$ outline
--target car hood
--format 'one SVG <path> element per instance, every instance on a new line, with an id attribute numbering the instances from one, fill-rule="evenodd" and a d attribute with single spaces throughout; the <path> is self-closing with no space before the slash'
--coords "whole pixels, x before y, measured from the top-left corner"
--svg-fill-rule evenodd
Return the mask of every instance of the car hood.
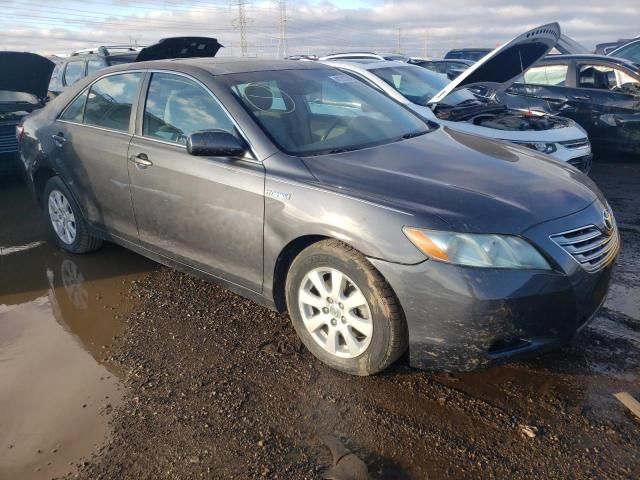
<path id="1" fill-rule="evenodd" d="M 34 95 L 40 99 L 44 99 L 47 95 L 48 87 L 55 64 L 48 59 L 36 54 L 24 52 L 18 52 L 4 51 L 0 53 L 0 69 L 3 73 L 0 76 L 0 90 L 28 93 Z"/>
<path id="2" fill-rule="evenodd" d="M 454 90 L 461 87 L 484 82 L 507 84 L 512 82 L 519 77 L 522 73 L 541 59 L 557 44 L 561 34 L 559 23 L 551 23 L 529 30 L 494 50 L 478 61 L 456 78 L 430 100 L 429 103 L 434 104 L 441 101 Z"/>
<path id="3" fill-rule="evenodd" d="M 563 34 L 562 33 L 555 47 L 556 50 L 561 54 L 590 54 L 591 52 L 585 47 L 581 44 L 570 37 Z"/>
<path id="4" fill-rule="evenodd" d="M 449 224 L 453 230 L 464 232 L 518 234 L 536 224 L 577 212 L 585 208 L 601 195 L 590 179 L 571 167 L 529 150 L 509 143 L 489 140 L 473 135 L 455 131 L 445 127 L 419 137 L 382 146 L 338 154 L 304 159 L 314 176 L 329 189 L 408 212 L 416 217 L 417 226 L 429 226 L 423 218 L 434 216 Z"/>
<path id="5" fill-rule="evenodd" d="M 163 39 L 153 45 L 146 47 L 141 50 L 136 58 L 136 62 L 177 58 L 214 57 L 223 46 L 215 38 L 205 37 L 172 37 Z"/>

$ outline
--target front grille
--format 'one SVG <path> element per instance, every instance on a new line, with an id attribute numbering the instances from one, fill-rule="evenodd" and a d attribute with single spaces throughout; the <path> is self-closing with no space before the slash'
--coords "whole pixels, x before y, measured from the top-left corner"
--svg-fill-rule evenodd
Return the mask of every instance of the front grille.
<path id="1" fill-rule="evenodd" d="M 584 148 L 590 146 L 590 142 L 589 142 L 588 138 L 583 138 L 579 139 L 559 142 L 563 146 L 568 149 L 573 149 Z"/>
<path id="2" fill-rule="evenodd" d="M 586 174 L 590 171 L 592 164 L 592 157 L 593 156 L 589 155 L 584 156 L 568 160 L 568 163 L 582 172 Z"/>
<path id="3" fill-rule="evenodd" d="M 11 124 L 9 125 L 4 125 L 0 126 L 0 154 L 16 153 L 18 150 L 18 144 L 16 136 L 16 124 Z"/>
<path id="4" fill-rule="evenodd" d="M 566 232 L 557 234 L 551 236 L 552 240 L 566 251 L 586 270 L 590 272 L 594 272 L 599 270 L 608 264 L 614 258 L 618 251 L 619 247 L 619 238 L 617 228 L 614 223 L 613 228 L 610 233 L 604 233 L 594 225 L 590 225 Z"/>

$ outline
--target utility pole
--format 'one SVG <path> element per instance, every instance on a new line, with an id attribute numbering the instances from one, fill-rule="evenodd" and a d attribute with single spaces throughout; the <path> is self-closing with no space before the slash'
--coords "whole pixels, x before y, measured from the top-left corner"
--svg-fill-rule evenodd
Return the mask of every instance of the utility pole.
<path id="1" fill-rule="evenodd" d="M 425 30 L 424 43 L 424 58 L 427 59 L 428 57 L 428 30 Z"/>
<path id="2" fill-rule="evenodd" d="M 279 0 L 279 34 L 278 53 L 281 58 L 285 58 L 287 54 L 287 0 Z"/>
<path id="3" fill-rule="evenodd" d="M 402 29 L 400 28 L 398 28 L 398 36 L 397 43 L 398 41 L 397 48 L 397 53 L 402 53 Z"/>
<path id="4" fill-rule="evenodd" d="M 235 28 L 239 29 L 240 35 L 240 47 L 242 57 L 247 56 L 248 47 L 247 49 L 247 26 L 248 20 L 246 16 L 246 11 L 245 6 L 249 3 L 248 0 L 236 0 L 235 3 L 238 9 L 238 17 L 234 19 L 233 24 Z"/>

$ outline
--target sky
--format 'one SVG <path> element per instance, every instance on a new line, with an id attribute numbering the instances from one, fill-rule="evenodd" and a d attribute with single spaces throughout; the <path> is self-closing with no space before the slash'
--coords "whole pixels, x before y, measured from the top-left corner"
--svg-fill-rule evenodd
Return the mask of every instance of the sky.
<path id="1" fill-rule="evenodd" d="M 56 0 L 0 0 L 0 20 L 4 25 L 0 38 L 0 50 L 32 51 L 37 53 L 65 55 L 77 49 L 103 45 L 130 44 L 147 45 L 165 37 L 184 35 L 200 35 L 216 37 L 225 47 L 219 55 L 241 55 L 238 1 L 245 3 L 247 50 L 249 56 L 274 57 L 286 54 L 324 54 L 341 51 L 364 50 L 382 53 L 399 51 L 412 56 L 441 57 L 451 48 L 468 47 L 494 47 L 535 26 L 554 21 L 559 21 L 563 32 L 592 49 L 598 43 L 640 35 L 640 8 L 637 0 L 566 0 L 562 1 L 466 0 L 447 1 L 389 0 L 286 0 L 286 50 L 280 40 L 280 11 L 278 0 Z"/>

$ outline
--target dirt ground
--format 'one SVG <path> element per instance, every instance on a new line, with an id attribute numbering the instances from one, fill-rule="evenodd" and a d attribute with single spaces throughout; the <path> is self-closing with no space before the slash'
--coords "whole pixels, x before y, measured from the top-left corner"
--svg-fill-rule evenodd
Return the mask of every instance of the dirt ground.
<path id="1" fill-rule="evenodd" d="M 49 265 L 41 270 L 55 272 L 64 260 L 76 262 L 75 280 L 21 288 L 14 276 L 1 278 L 0 303 L 32 308 L 39 288 L 55 298 L 85 296 L 90 304 L 81 317 L 71 305 L 55 317 L 85 350 L 93 369 L 87 376 L 112 375 L 118 382 L 110 391 L 114 401 L 100 399 L 92 416 L 94 424 L 105 424 L 102 441 L 88 440 L 89 450 L 71 446 L 71 440 L 55 440 L 62 452 L 68 446 L 70 460 L 57 470 L 47 470 L 46 461 L 26 463 L 13 456 L 21 438 L 0 434 L 0 478 L 7 472 L 27 472 L 35 478 L 63 475 L 85 479 L 166 478 L 260 478 L 277 479 L 364 478 L 356 468 L 366 466 L 369 479 L 497 478 L 501 479 L 640 478 L 640 423 L 612 395 L 625 390 L 640 400 L 640 161 L 636 161 L 596 164 L 592 176 L 610 200 L 621 228 L 623 244 L 608 301 L 593 323 L 567 348 L 536 359 L 466 374 L 449 374 L 412 370 L 404 359 L 379 376 L 358 378 L 338 373 L 320 364 L 301 346 L 286 316 L 273 313 L 220 287 L 154 264 L 114 246 L 86 257 L 66 256 L 44 245 L 25 251 L 20 264 L 9 255 L 0 256 L 0 261 L 11 262 L 16 273 L 22 264 Z M 353 461 L 350 468 L 328 474 L 333 462 L 326 438 L 337 440 L 365 464 Z M 43 236 L 36 225 L 13 234 L 13 245 L 37 241 Z M 2 377 L 6 346 L 0 342 L 0 381 Z M 13 394 L 0 393 L 0 410 Z M 73 424 L 73 409 L 59 415 Z M 0 320 L 11 320 L 15 316 L 0 309 Z M 113 322 L 107 333 L 96 333 L 105 322 Z M 19 419 L 32 415 L 13 405 Z M 76 413 L 86 410 L 79 398 L 74 404 Z M 18 187 L 0 195 L 23 195 Z M 68 284 L 88 293 L 69 293 Z M 105 393 L 98 389 L 88 392 L 96 398 Z M 34 447 L 52 438 L 31 441 Z"/>

